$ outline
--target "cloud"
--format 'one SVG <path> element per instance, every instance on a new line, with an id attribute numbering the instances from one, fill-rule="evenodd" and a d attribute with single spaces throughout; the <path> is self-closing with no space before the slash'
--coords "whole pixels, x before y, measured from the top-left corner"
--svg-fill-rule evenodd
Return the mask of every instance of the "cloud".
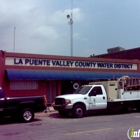
<path id="1" fill-rule="evenodd" d="M 53 40 L 58 39 L 59 36 L 57 32 L 53 27 L 49 26 L 39 26 L 41 27 L 36 28 L 34 32 L 33 31 L 32 35 L 34 39 L 40 38 L 41 39 L 46 39 Z"/>
<path id="2" fill-rule="evenodd" d="M 0 48 L 7 51 L 13 51 L 14 27 L 16 27 L 16 51 L 26 53 L 26 52 L 42 54 L 66 55 L 70 55 L 70 27 L 68 24 L 69 20 L 66 15 L 71 14 L 70 3 L 65 0 L 60 1 L 52 0 L 4 0 L 0 0 Z M 93 53 L 91 50 L 96 47 L 96 53 L 106 50 L 105 48 L 119 45 L 123 47 L 125 45 L 119 43 L 121 38 L 127 42 L 131 42 L 122 37 L 125 35 L 121 32 L 125 29 L 129 27 L 131 28 L 131 34 L 126 29 L 129 38 L 131 37 L 130 35 L 137 37 L 137 44 L 139 43 L 138 36 L 135 35 L 134 28 L 138 28 L 138 26 L 134 26 L 130 20 L 128 25 L 124 24 L 126 20 L 123 15 L 125 14 L 125 9 L 123 13 L 119 13 L 119 9 L 120 5 L 123 6 L 120 2 L 109 2 L 107 4 L 105 0 L 100 0 L 100 2 L 91 0 L 80 2 L 82 1 L 78 0 L 74 1 L 73 10 L 73 22 L 74 20 L 73 29 L 73 36 L 74 50 L 74 54 L 80 56 L 88 56 Z M 119 22 L 115 22 L 115 18 L 121 14 L 122 18 L 119 17 L 120 25 L 120 30 L 116 30 Z M 134 20 L 135 25 L 139 23 L 137 19 L 136 23 L 136 16 L 129 18 Z M 118 6 L 114 7 L 116 3 L 118 3 Z M 126 8 L 128 13 L 130 8 Z M 79 50 L 84 50 L 82 51 L 79 54 Z M 117 12 L 119 14 L 113 14 Z M 130 27 L 133 25 L 133 28 Z M 132 15 L 131 13 L 128 15 Z M 119 33 L 116 31 L 120 31 Z"/>
<path id="3" fill-rule="evenodd" d="M 75 39 L 79 39 L 80 37 L 79 33 L 74 33 L 73 36 Z"/>
<path id="4" fill-rule="evenodd" d="M 6 49 L 6 51 L 12 51 L 14 34 L 14 27 L 16 27 L 15 36 L 16 46 L 16 50 L 21 51 L 28 52 L 30 47 L 31 49 L 33 45 L 34 47 L 33 52 L 40 49 L 40 44 L 45 49 L 47 45 L 48 50 L 52 51 L 51 50 L 51 48 L 55 48 L 59 44 L 61 44 L 61 48 L 64 48 L 64 45 L 69 45 L 69 33 L 69 29 L 67 25 L 68 21 L 66 17 L 67 15 L 71 13 L 70 9 L 61 10 L 53 11 L 50 10 L 49 5 L 52 2 L 49 0 L 44 1 L 35 0 L 37 1 L 31 0 L 26 0 L 22 1 L 16 0 L 1 0 L 0 3 L 0 37 L 1 41 L 0 46 L 1 49 Z M 79 8 L 74 8 L 73 10 L 73 14 L 74 22 L 80 22 L 84 17 L 83 11 Z M 37 53 L 44 53 L 44 50 L 41 50 Z M 75 33 L 78 35 L 73 35 L 77 38 L 79 37 L 78 33 Z M 64 42 L 64 37 L 68 38 Z M 60 52 L 62 52 L 61 49 Z M 46 9 L 47 6 L 47 11 Z"/>

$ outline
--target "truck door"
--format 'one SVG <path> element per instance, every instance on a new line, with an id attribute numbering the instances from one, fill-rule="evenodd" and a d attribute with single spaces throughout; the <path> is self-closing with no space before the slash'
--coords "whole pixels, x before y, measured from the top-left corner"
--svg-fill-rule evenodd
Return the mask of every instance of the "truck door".
<path id="1" fill-rule="evenodd" d="M 101 87 L 102 86 L 97 86 L 95 87 L 90 91 L 89 96 L 89 110 L 96 109 L 105 109 L 107 106 L 107 98 L 105 93 L 104 95 Z"/>

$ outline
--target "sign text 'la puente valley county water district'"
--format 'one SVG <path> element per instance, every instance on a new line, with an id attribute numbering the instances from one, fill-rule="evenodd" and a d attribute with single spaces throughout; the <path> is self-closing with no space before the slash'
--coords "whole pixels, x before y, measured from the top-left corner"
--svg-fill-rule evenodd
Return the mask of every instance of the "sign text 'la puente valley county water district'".
<path id="1" fill-rule="evenodd" d="M 6 65 L 11 65 L 28 66 L 35 66 L 52 67 L 61 67 L 78 68 L 94 68 L 111 69 L 122 69 L 133 70 L 137 70 L 137 64 L 127 63 L 118 63 L 106 62 L 102 62 L 86 61 L 80 61 L 64 60 L 42 59 L 26 58 L 7 58 L 6 61 Z"/>

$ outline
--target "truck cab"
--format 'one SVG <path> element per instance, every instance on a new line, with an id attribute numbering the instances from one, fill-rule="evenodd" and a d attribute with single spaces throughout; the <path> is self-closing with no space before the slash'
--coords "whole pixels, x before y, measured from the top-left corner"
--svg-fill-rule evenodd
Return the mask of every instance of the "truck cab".
<path id="1" fill-rule="evenodd" d="M 107 99 L 105 90 L 103 86 L 99 85 L 93 85 L 95 86 L 91 85 L 87 85 L 89 86 L 83 86 L 80 91 L 81 94 L 81 90 L 82 90 L 88 87 L 90 89 L 89 92 L 88 91 L 85 95 L 86 97 L 84 97 L 87 104 L 87 110 L 99 109 L 103 109 L 106 108 L 107 104 Z M 86 99 L 87 98 L 87 101 Z"/>
<path id="2" fill-rule="evenodd" d="M 62 116 L 66 115 L 71 111 L 74 116 L 77 117 L 82 117 L 87 110 L 95 110 L 106 109 L 107 105 L 107 95 L 103 85 L 83 85 L 82 87 L 78 89 L 75 93 L 66 95 L 58 96 L 55 98 L 55 102 L 54 109 L 59 111 L 59 112 Z"/>

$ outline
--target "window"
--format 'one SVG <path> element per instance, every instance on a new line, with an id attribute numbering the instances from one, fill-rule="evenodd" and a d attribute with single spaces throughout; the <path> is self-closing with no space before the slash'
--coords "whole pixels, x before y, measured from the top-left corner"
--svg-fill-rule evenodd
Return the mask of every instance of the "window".
<path id="1" fill-rule="evenodd" d="M 92 95 L 94 96 L 98 95 L 102 95 L 103 94 L 102 91 L 101 87 L 94 87 L 91 92 Z"/>
<path id="2" fill-rule="evenodd" d="M 38 82 L 37 81 L 27 80 L 22 81 L 24 80 L 13 80 L 11 81 L 10 82 L 10 90 L 37 90 L 38 88 Z"/>

